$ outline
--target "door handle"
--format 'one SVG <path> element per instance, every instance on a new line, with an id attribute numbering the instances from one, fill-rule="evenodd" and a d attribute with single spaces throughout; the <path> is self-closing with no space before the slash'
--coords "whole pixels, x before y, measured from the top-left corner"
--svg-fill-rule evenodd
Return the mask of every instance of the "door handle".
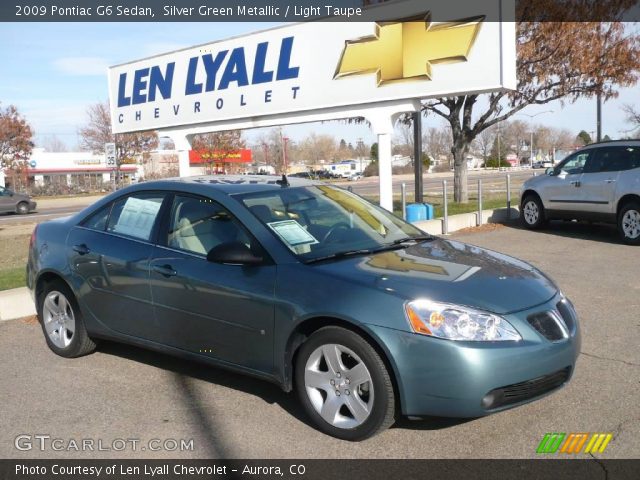
<path id="1" fill-rule="evenodd" d="M 609 183 L 614 183 L 617 181 L 614 179 L 609 179 L 605 180 L 605 182 L 611 184 Z"/>
<path id="2" fill-rule="evenodd" d="M 155 265 L 152 267 L 154 271 L 166 277 L 176 276 L 177 272 L 169 265 Z"/>
<path id="3" fill-rule="evenodd" d="M 85 245 L 87 244 L 81 244 L 77 245 L 75 245 L 71 248 L 80 255 L 84 255 L 90 253 L 90 249 Z"/>
<path id="4" fill-rule="evenodd" d="M 581 186 L 581 182 L 579 181 L 570 181 L 570 184 L 576 187 L 580 187 Z"/>

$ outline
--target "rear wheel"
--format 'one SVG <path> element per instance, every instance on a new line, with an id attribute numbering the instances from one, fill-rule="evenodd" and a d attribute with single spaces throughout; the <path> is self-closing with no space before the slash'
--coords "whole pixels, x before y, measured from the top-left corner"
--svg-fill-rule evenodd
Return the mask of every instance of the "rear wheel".
<path id="1" fill-rule="evenodd" d="M 319 430 L 338 438 L 353 441 L 364 440 L 388 428 L 395 421 L 395 400 L 393 384 L 385 364 L 373 347 L 364 338 L 349 330 L 338 327 L 327 327 L 316 331 L 300 349 L 296 359 L 295 371 L 296 389 L 304 408 Z"/>
<path id="2" fill-rule="evenodd" d="M 23 215 L 28 213 L 29 211 L 29 207 L 27 203 L 25 202 L 20 202 L 16 207 L 16 212 Z"/>
<path id="3" fill-rule="evenodd" d="M 521 204 L 521 213 L 520 217 L 522 225 L 526 228 L 531 229 L 538 229 L 543 227 L 546 222 L 544 208 L 540 199 L 537 195 L 529 194 L 523 200 Z"/>
<path id="4" fill-rule="evenodd" d="M 82 315 L 73 294 L 67 285 L 58 279 L 47 284 L 40 295 L 38 301 L 38 313 L 47 344 L 52 351 L 60 356 L 70 358 L 82 356 L 92 352 L 96 348 L 96 344 L 90 339 L 85 328 Z"/>
<path id="5" fill-rule="evenodd" d="M 633 245 L 640 245 L 640 202 L 633 201 L 628 203 L 623 206 L 618 216 L 618 229 L 623 241 L 628 244 Z"/>

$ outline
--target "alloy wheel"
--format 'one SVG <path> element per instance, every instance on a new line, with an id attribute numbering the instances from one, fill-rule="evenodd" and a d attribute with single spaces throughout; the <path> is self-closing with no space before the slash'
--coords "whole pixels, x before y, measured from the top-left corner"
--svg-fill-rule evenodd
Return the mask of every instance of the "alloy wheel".
<path id="1" fill-rule="evenodd" d="M 525 204 L 523 211 L 524 217 L 526 222 L 530 225 L 534 225 L 538 221 L 540 214 L 537 204 L 532 199 Z"/>
<path id="2" fill-rule="evenodd" d="M 347 347 L 337 344 L 325 344 L 314 350 L 306 362 L 304 378 L 306 392 L 313 407 L 327 423 L 335 427 L 346 429 L 356 428 L 364 423 L 370 415 L 374 404 L 374 393 L 371 375 L 367 367 L 360 357 Z"/>
<path id="3" fill-rule="evenodd" d="M 49 338 L 54 345 L 60 348 L 65 348 L 69 346 L 73 338 L 76 329 L 75 318 L 72 307 L 65 295 L 55 290 L 48 293 L 43 304 L 43 320 L 45 329 Z"/>
<path id="4" fill-rule="evenodd" d="M 627 238 L 632 239 L 637 239 L 640 235 L 640 213 L 636 210 L 630 209 L 625 212 L 622 221 L 622 228 L 624 233 Z"/>

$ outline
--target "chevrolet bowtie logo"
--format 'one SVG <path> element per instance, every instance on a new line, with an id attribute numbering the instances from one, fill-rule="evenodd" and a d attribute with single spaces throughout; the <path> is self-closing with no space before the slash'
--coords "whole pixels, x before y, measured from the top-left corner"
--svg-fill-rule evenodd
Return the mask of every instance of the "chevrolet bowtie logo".
<path id="1" fill-rule="evenodd" d="M 429 15 L 425 21 L 414 21 L 386 24 L 376 24 L 375 35 L 347 42 L 334 78 L 365 73 L 376 73 L 378 86 L 390 82 L 415 78 L 432 79 L 432 64 L 466 61 L 478 33 L 483 17 L 476 18 L 469 20 L 432 25 Z"/>

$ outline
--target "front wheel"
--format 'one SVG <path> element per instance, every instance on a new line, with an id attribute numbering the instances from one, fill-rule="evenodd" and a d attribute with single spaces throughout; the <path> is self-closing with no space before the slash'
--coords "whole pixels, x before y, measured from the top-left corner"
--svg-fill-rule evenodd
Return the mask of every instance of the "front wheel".
<path id="1" fill-rule="evenodd" d="M 546 222 L 544 208 L 539 197 L 535 195 L 527 195 L 523 200 L 521 204 L 521 214 L 520 216 L 522 225 L 528 229 L 538 229 L 544 226 Z"/>
<path id="2" fill-rule="evenodd" d="M 618 229 L 623 241 L 628 244 L 633 245 L 640 245 L 640 202 L 630 202 L 623 206 L 618 217 Z"/>
<path id="3" fill-rule="evenodd" d="M 295 371 L 296 389 L 299 397 L 307 413 L 320 430 L 337 438 L 353 441 L 364 440 L 388 428 L 395 421 L 395 398 L 393 384 L 384 361 L 372 346 L 358 334 L 340 327 L 327 327 L 316 331 L 300 349 L 296 359 Z"/>
<path id="4" fill-rule="evenodd" d="M 16 207 L 16 211 L 17 213 L 22 215 L 30 213 L 29 212 L 29 207 L 27 203 L 25 202 L 20 202 Z"/>

